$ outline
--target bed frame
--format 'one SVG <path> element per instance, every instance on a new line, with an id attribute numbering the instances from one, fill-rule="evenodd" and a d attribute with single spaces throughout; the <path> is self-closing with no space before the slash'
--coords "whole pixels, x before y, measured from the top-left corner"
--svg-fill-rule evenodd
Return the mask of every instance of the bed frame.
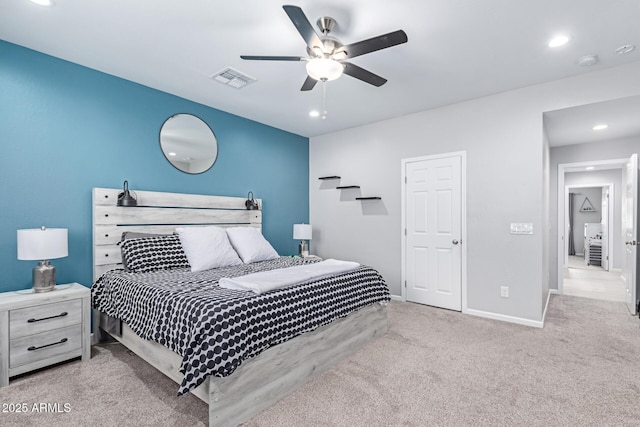
<path id="1" fill-rule="evenodd" d="M 246 361 L 230 376 L 222 378 L 212 376 L 191 392 L 209 405 L 209 426 L 235 426 L 250 419 L 328 368 L 336 364 L 377 336 L 384 334 L 387 329 L 387 312 L 385 304 L 374 304 L 337 321 L 273 347 Z M 176 226 L 204 225 L 261 227 L 262 210 L 245 210 L 245 198 L 137 191 L 138 207 L 116 207 L 117 196 L 121 189 L 93 188 L 93 260 L 94 282 L 102 273 L 115 268 L 122 268 L 120 250 L 117 244 L 123 231 L 158 233 L 171 233 Z M 183 380 L 179 371 L 182 357 L 161 345 L 138 337 L 127 324 L 122 324 L 122 335 L 113 337 L 150 364 L 178 383 Z M 104 336 L 100 324 L 103 315 L 94 309 L 94 344 Z"/>

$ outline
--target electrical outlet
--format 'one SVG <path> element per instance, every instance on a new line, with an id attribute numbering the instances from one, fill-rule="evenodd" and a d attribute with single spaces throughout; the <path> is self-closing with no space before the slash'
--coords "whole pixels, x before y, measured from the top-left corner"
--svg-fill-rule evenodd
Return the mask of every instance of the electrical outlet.
<path id="1" fill-rule="evenodd" d="M 500 291 L 500 296 L 503 298 L 508 298 L 509 296 L 509 287 L 507 286 L 501 286 Z"/>

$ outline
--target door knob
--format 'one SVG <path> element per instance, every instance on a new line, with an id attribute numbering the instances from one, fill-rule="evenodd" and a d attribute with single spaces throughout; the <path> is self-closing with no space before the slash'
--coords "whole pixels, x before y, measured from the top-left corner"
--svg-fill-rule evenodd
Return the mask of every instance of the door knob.
<path id="1" fill-rule="evenodd" d="M 453 245 L 457 245 L 459 242 L 459 241 L 455 239 L 452 241 Z"/>

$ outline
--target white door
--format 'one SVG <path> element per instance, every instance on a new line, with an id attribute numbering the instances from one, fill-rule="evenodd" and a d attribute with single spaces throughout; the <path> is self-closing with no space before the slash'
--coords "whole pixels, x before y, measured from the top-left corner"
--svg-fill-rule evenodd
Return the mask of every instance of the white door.
<path id="1" fill-rule="evenodd" d="M 462 256 L 461 252 L 462 236 L 462 155 L 453 155 L 449 157 L 418 159 L 404 162 L 405 188 L 404 200 L 405 226 L 405 272 L 406 300 L 459 311 L 462 307 Z"/>
<path id="2" fill-rule="evenodd" d="M 608 250 L 609 234 L 609 187 L 602 187 L 601 217 L 601 233 L 602 238 L 601 259 L 601 265 L 603 269 L 609 271 L 609 254 Z"/>
<path id="3" fill-rule="evenodd" d="M 637 231 L 638 213 L 638 155 L 633 153 L 623 170 L 623 230 L 625 246 L 625 253 L 624 278 L 627 296 L 626 302 L 631 314 L 636 314 L 637 294 L 637 259 L 638 253 L 637 249 L 638 239 Z"/>

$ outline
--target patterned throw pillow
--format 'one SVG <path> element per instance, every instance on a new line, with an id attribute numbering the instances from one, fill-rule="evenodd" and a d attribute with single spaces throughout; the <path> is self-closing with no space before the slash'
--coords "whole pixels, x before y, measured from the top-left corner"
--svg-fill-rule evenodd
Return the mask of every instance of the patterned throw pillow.
<path id="1" fill-rule="evenodd" d="M 178 235 L 167 235 L 163 236 L 131 239 L 125 240 L 120 243 L 123 262 L 127 267 L 128 271 L 133 272 L 147 272 L 170 269 L 183 268 L 190 268 L 189 264 L 179 239 Z"/>
<path id="2" fill-rule="evenodd" d="M 152 237 L 166 236 L 170 234 L 147 233 L 139 232 L 124 231 L 121 237 L 121 241 L 132 239 Z M 130 271 L 127 265 L 126 259 L 123 254 L 122 261 L 124 270 L 128 272 Z"/>

